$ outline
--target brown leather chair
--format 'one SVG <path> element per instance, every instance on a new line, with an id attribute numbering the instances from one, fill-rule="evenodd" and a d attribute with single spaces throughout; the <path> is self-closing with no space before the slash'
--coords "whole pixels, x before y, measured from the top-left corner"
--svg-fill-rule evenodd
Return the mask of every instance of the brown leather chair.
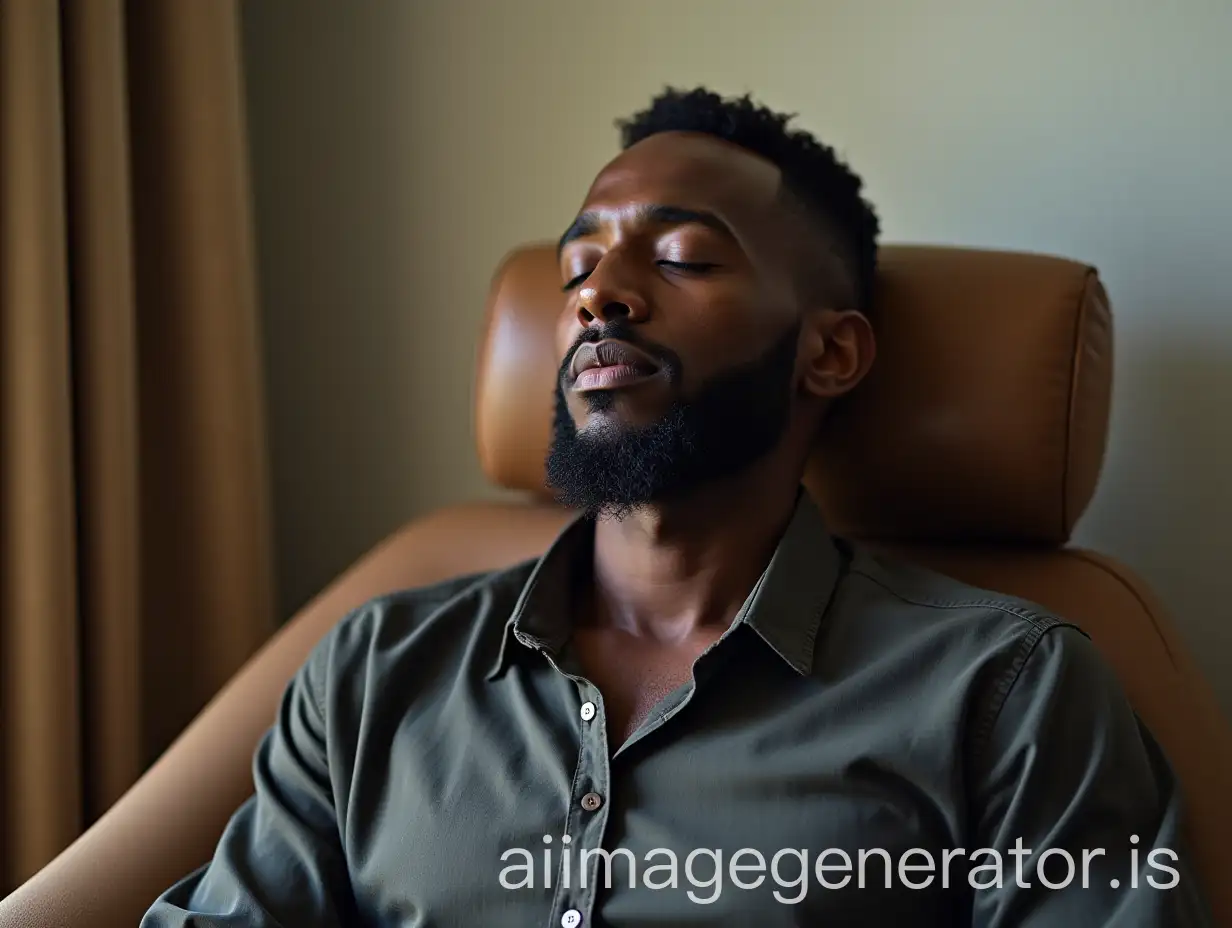
<path id="1" fill-rule="evenodd" d="M 1232 845 L 1232 732 L 1161 606 L 1137 577 L 1110 558 L 1065 546 L 1096 485 L 1105 446 L 1111 379 L 1111 334 L 1108 302 L 1094 269 L 1058 258 L 943 248 L 886 247 L 875 314 L 880 353 L 873 375 L 831 417 L 806 480 L 835 532 L 882 547 L 982 586 L 1027 597 L 1084 626 L 1116 670 L 1139 713 L 1164 745 L 1184 787 L 1193 852 L 1220 925 L 1232 925 Z M 271 723 L 281 690 L 315 643 L 346 611 L 375 595 L 457 574 L 507 565 L 541 552 L 567 516 L 535 493 L 541 486 L 553 377 L 557 367 L 552 335 L 561 298 L 552 248 L 538 245 L 514 252 L 496 275 L 478 367 L 477 436 L 482 465 L 493 482 L 529 493 L 525 503 L 455 506 L 414 522 L 373 550 L 302 611 L 243 669 L 155 765 L 97 824 L 0 907 L 0 926 L 131 927 L 162 888 L 206 861 L 229 816 L 251 791 L 250 758 L 261 733 Z"/>

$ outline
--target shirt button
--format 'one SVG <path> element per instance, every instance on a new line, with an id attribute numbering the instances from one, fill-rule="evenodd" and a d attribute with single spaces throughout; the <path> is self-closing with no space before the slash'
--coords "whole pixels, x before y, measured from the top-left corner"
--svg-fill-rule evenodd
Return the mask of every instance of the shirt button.
<path id="1" fill-rule="evenodd" d="M 598 810 L 601 806 L 603 801 L 601 796 L 594 792 L 589 792 L 582 797 L 581 802 L 582 808 L 590 812 Z"/>
<path id="2" fill-rule="evenodd" d="M 580 713 L 582 720 L 589 721 L 594 718 L 596 711 L 596 707 L 593 702 L 587 701 L 580 708 Z"/>
<path id="3" fill-rule="evenodd" d="M 561 922 L 562 928 L 576 928 L 582 923 L 582 915 L 577 909 L 569 909 L 561 916 Z"/>

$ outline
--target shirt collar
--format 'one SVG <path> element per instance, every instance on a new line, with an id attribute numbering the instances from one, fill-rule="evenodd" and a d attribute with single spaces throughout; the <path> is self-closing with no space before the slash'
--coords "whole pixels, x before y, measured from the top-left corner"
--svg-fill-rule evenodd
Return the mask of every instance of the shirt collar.
<path id="1" fill-rule="evenodd" d="M 809 494 L 801 487 L 794 513 L 761 579 L 755 586 L 737 620 L 746 623 L 785 661 L 802 676 L 813 670 L 815 641 L 825 613 L 833 596 L 846 558 L 838 543 L 826 529 L 820 511 Z"/>
<path id="2" fill-rule="evenodd" d="M 576 574 L 575 570 L 584 555 L 593 550 L 593 520 L 581 513 L 565 525 L 534 566 L 505 625 L 500 648 L 495 662 L 487 676 L 488 681 L 496 678 L 507 668 L 518 645 L 535 650 L 545 649 L 550 653 L 557 653 L 569 637 L 570 591 Z"/>
<path id="3" fill-rule="evenodd" d="M 826 529 L 820 512 L 808 493 L 801 487 L 794 513 L 767 567 L 733 622 L 746 624 L 800 675 L 812 671 L 816 636 L 839 578 L 845 556 Z M 566 525 L 535 565 L 506 624 L 500 650 L 487 678 L 494 679 L 506 669 L 517 646 L 557 653 L 569 638 L 571 587 L 593 550 L 594 521 L 581 515 Z"/>

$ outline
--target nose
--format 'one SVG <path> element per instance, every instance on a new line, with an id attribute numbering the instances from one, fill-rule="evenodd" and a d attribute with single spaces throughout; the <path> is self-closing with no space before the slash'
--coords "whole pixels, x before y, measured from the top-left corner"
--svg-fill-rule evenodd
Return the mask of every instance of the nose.
<path id="1" fill-rule="evenodd" d="M 643 322 L 649 315 L 647 301 L 636 284 L 636 275 L 628 265 L 628 258 L 612 250 L 604 256 L 579 289 L 577 299 L 577 318 L 582 325 L 588 327 L 596 322 L 607 323 L 618 320 L 629 323 Z"/>

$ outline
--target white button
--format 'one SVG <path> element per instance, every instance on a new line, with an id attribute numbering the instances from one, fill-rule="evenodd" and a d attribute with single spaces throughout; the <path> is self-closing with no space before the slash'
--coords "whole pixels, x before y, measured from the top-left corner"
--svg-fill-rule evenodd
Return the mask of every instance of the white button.
<path id="1" fill-rule="evenodd" d="M 596 707 L 593 702 L 587 701 L 580 708 L 581 718 L 585 721 L 589 721 L 594 718 L 596 711 Z"/>
<path id="2" fill-rule="evenodd" d="M 578 910 L 570 909 L 563 914 L 561 920 L 561 925 L 565 928 L 576 928 L 582 923 L 582 915 Z"/>

